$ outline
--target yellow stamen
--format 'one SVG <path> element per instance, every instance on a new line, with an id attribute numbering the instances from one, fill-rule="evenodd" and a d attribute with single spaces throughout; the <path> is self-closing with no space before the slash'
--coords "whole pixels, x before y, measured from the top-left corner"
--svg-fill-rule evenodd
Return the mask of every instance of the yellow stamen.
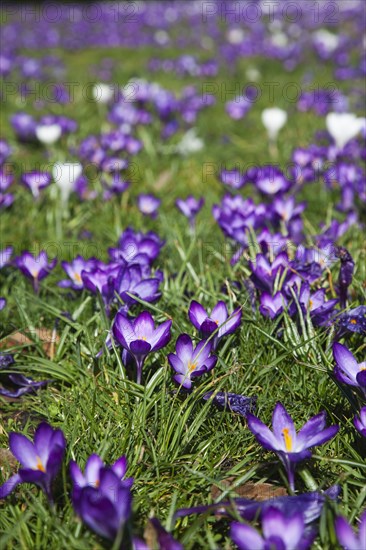
<path id="1" fill-rule="evenodd" d="M 351 319 L 350 322 L 352 324 L 357 324 L 357 320 L 355 319 Z"/>
<path id="2" fill-rule="evenodd" d="M 80 274 L 79 273 L 75 273 L 74 276 L 75 280 L 79 283 L 82 283 L 82 279 Z"/>
<path id="3" fill-rule="evenodd" d="M 98 488 L 100 484 L 100 482 L 98 478 L 95 482 L 95 487 Z"/>
<path id="4" fill-rule="evenodd" d="M 193 372 L 195 369 L 197 365 L 195 364 L 197 363 L 193 363 L 189 362 L 188 364 L 188 368 L 189 372 Z"/>
<path id="5" fill-rule="evenodd" d="M 292 450 L 292 439 L 290 433 L 289 435 L 289 430 L 288 428 L 284 428 L 282 431 L 284 437 L 286 450 L 289 452 L 293 451 Z"/>
<path id="6" fill-rule="evenodd" d="M 36 469 L 42 471 L 44 474 L 46 471 L 46 470 L 42 463 L 42 462 L 39 456 L 35 457 L 37 458 L 37 462 Z"/>
<path id="7" fill-rule="evenodd" d="M 310 298 L 309 303 L 309 304 L 310 309 L 313 305 L 313 302 Z"/>

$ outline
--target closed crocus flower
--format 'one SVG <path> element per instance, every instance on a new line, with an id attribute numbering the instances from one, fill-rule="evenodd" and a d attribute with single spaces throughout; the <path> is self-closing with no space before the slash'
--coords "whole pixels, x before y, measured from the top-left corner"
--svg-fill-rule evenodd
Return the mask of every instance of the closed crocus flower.
<path id="1" fill-rule="evenodd" d="M 213 332 L 217 331 L 213 339 L 213 347 L 215 348 L 222 337 L 234 332 L 240 325 L 242 314 L 240 307 L 236 309 L 229 315 L 226 304 L 222 301 L 220 301 L 215 305 L 210 314 L 198 302 L 193 300 L 190 305 L 188 315 L 191 322 L 201 333 L 203 338 L 208 338 Z"/>
<path id="2" fill-rule="evenodd" d="M 67 203 L 69 196 L 74 189 L 75 182 L 78 179 L 82 172 L 82 165 L 77 162 L 67 162 L 65 163 L 56 163 L 53 168 L 53 177 L 58 188 L 59 188 L 61 195 L 61 199 L 63 203 Z"/>
<path id="3" fill-rule="evenodd" d="M 60 138 L 62 133 L 62 127 L 58 124 L 55 123 L 51 124 L 43 124 L 36 126 L 35 131 L 36 136 L 39 141 L 45 145 L 52 145 Z"/>
<path id="4" fill-rule="evenodd" d="M 158 209 L 161 203 L 160 199 L 151 194 L 140 194 L 137 200 L 139 209 L 142 214 L 148 216 L 152 218 L 156 218 Z"/>
<path id="5" fill-rule="evenodd" d="M 294 491 L 294 473 L 296 463 L 311 457 L 310 448 L 324 443 L 336 435 L 339 429 L 337 425 L 326 428 L 326 413 L 322 412 L 310 419 L 297 434 L 292 418 L 281 403 L 276 403 L 272 417 L 272 431 L 260 420 L 252 414 L 248 414 L 248 426 L 260 444 L 266 449 L 276 452 L 286 468 L 290 486 L 292 491 Z"/>
<path id="6" fill-rule="evenodd" d="M 349 141 L 357 136 L 357 135 L 361 130 L 363 126 L 362 119 L 358 118 L 353 113 L 339 113 L 331 112 L 326 117 L 326 126 L 329 133 L 335 142 L 338 149 L 342 150 Z"/>
<path id="7" fill-rule="evenodd" d="M 99 103 L 108 103 L 113 98 L 114 94 L 114 90 L 112 85 L 104 83 L 98 83 L 93 86 L 93 88 L 92 92 L 94 100 Z"/>
<path id="8" fill-rule="evenodd" d="M 305 550 L 309 548 L 315 536 L 314 529 L 305 531 L 305 525 L 303 515 L 300 513 L 292 514 L 287 516 L 280 510 L 272 507 L 265 510 L 262 516 L 262 535 L 254 528 L 249 525 L 235 522 L 231 526 L 230 535 L 233 541 L 240 550 L 266 550 L 270 548 L 276 550 Z"/>
<path id="9" fill-rule="evenodd" d="M 137 383 L 141 383 L 142 370 L 144 362 L 148 354 L 164 347 L 168 344 L 171 336 L 170 332 L 172 321 L 168 320 L 164 322 L 159 326 L 155 328 L 154 320 L 149 312 L 144 311 L 131 322 L 122 312 L 117 313 L 113 326 L 113 334 L 117 342 L 125 348 L 135 359 L 137 370 Z"/>
<path id="10" fill-rule="evenodd" d="M 366 396 L 366 361 L 359 363 L 357 361 L 348 348 L 337 342 L 333 344 L 333 354 L 335 362 L 334 373 L 335 377 L 342 383 L 356 387 L 360 389 L 364 396 Z"/>
<path id="11" fill-rule="evenodd" d="M 56 265 L 57 261 L 56 258 L 50 261 L 49 261 L 45 251 L 41 251 L 38 256 L 33 256 L 30 252 L 26 251 L 14 259 L 15 264 L 26 277 L 32 280 L 34 290 L 37 294 L 39 290 L 39 281 L 45 278 Z"/>
<path id="12" fill-rule="evenodd" d="M 287 115 L 286 111 L 276 107 L 263 109 L 261 117 L 262 122 L 266 129 L 270 140 L 275 141 L 277 138 L 279 132 L 286 123 L 287 121 Z"/>
<path id="13" fill-rule="evenodd" d="M 177 374 L 173 375 L 173 380 L 187 389 L 191 389 L 193 379 L 210 371 L 215 366 L 217 359 L 216 355 L 211 355 L 212 344 L 208 341 L 202 339 L 194 349 L 191 337 L 187 334 L 181 334 L 178 338 L 176 344 L 176 354 L 172 353 L 168 354 L 168 361 Z"/>
<path id="14" fill-rule="evenodd" d="M 51 483 L 60 469 L 64 454 L 66 443 L 63 432 L 59 429 L 54 429 L 48 424 L 44 422 L 37 427 L 34 437 L 34 442 L 31 442 L 25 435 L 17 433 L 11 432 L 9 436 L 9 443 L 10 449 L 17 460 L 21 463 L 21 469 L 0 487 L 0 498 L 4 498 L 10 494 L 18 484 L 25 483 L 34 483 L 41 487 L 52 503 Z"/>
<path id="15" fill-rule="evenodd" d="M 335 523 L 335 529 L 338 540 L 341 546 L 346 550 L 363 550 L 366 546 L 366 511 L 364 511 L 360 518 L 359 529 L 358 534 L 353 530 L 351 526 L 345 518 L 340 516 L 336 518 Z"/>

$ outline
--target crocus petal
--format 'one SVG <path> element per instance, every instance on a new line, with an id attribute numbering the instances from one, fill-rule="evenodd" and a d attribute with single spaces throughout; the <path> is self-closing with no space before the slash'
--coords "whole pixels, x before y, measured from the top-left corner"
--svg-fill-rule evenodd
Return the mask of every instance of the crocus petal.
<path id="1" fill-rule="evenodd" d="M 101 536 L 111 540 L 115 538 L 116 534 L 116 530 L 115 526 L 116 522 L 116 511 L 114 506 L 108 498 L 102 495 L 90 486 L 83 489 L 80 501 L 80 515 L 88 527 Z"/>
<path id="2" fill-rule="evenodd" d="M 134 340 L 134 341 L 130 343 L 130 351 L 136 356 L 146 355 L 150 352 L 151 348 L 151 346 L 147 341 L 143 340 Z"/>
<path id="3" fill-rule="evenodd" d="M 142 338 L 143 337 L 148 339 L 153 334 L 154 330 L 154 322 L 153 318 L 149 312 L 144 311 L 135 319 L 133 324 L 135 333 L 138 338 Z"/>
<path id="4" fill-rule="evenodd" d="M 219 337 L 229 334 L 233 332 L 240 326 L 242 314 L 241 308 L 237 308 L 228 318 L 220 328 L 219 331 Z"/>
<path id="5" fill-rule="evenodd" d="M 95 484 L 98 479 L 99 481 L 99 473 L 104 464 L 100 456 L 96 454 L 92 454 L 88 459 L 85 466 L 85 476 L 87 483 L 91 483 Z"/>
<path id="6" fill-rule="evenodd" d="M 193 346 L 192 341 L 188 334 L 184 333 L 178 337 L 176 344 L 176 353 L 182 362 L 183 364 L 187 365 L 192 358 L 193 350 Z"/>
<path id="7" fill-rule="evenodd" d="M 286 542 L 286 548 L 296 548 L 303 533 L 304 522 L 301 514 L 297 514 L 288 519 L 284 517 L 280 510 L 273 508 L 269 508 L 263 513 L 262 523 L 263 533 L 266 539 L 280 536 L 283 541 Z"/>
<path id="8" fill-rule="evenodd" d="M 48 459 L 50 447 L 50 443 L 54 433 L 54 431 L 50 425 L 44 422 L 39 424 L 34 435 L 34 445 L 38 456 L 40 457 L 42 464 L 46 465 Z"/>
<path id="9" fill-rule="evenodd" d="M 21 464 L 21 465 L 26 468 L 37 469 L 37 459 L 36 450 L 33 444 L 27 437 L 22 434 L 11 432 L 9 435 L 9 444 L 11 451 L 15 457 Z"/>
<path id="10" fill-rule="evenodd" d="M 234 543 L 238 546 L 239 550 L 264 550 L 264 540 L 256 530 L 251 526 L 239 523 L 232 523 L 230 530 L 230 536 Z"/>
<path id="11" fill-rule="evenodd" d="M 192 383 L 189 377 L 186 375 L 185 375 L 178 374 L 173 376 L 173 380 L 179 385 L 183 385 L 181 386 L 189 390 L 192 386 Z"/>
<path id="12" fill-rule="evenodd" d="M 337 434 L 339 430 L 339 426 L 335 425 L 329 427 L 318 433 L 314 433 L 313 437 L 309 438 L 307 441 L 306 445 L 308 448 L 322 444 L 331 439 Z"/>
<path id="13" fill-rule="evenodd" d="M 4 499 L 6 497 L 14 490 L 16 486 L 22 482 L 22 480 L 19 474 L 14 474 L 16 475 L 11 476 L 4 484 L 0 486 L 0 499 Z"/>
<path id="14" fill-rule="evenodd" d="M 170 364 L 175 371 L 180 374 L 184 375 L 186 371 L 186 367 L 185 366 L 179 358 L 178 356 L 172 353 L 169 353 L 167 357 Z"/>
<path id="15" fill-rule="evenodd" d="M 361 550 L 358 539 L 355 534 L 352 528 L 348 523 L 346 519 L 342 517 L 337 517 L 335 521 L 335 528 L 337 536 L 339 542 L 345 549 L 350 550 Z"/>
<path id="16" fill-rule="evenodd" d="M 307 422 L 305 424 L 300 430 L 297 435 L 297 440 L 299 447 L 304 447 L 302 446 L 311 447 L 308 443 L 313 437 L 317 433 L 321 431 L 325 428 L 326 424 L 326 415 L 325 411 L 323 411 L 317 415 L 313 417 Z"/>
<path id="17" fill-rule="evenodd" d="M 337 342 L 333 344 L 333 355 L 338 367 L 342 370 L 349 376 L 354 379 L 358 371 L 358 364 L 352 353 L 344 346 Z"/>
<path id="18" fill-rule="evenodd" d="M 150 340 L 151 345 L 154 350 L 158 350 L 167 345 L 170 340 L 171 336 L 170 332 L 171 328 L 172 322 L 171 320 L 167 320 L 161 324 L 158 328 L 156 328 Z"/>
<path id="19" fill-rule="evenodd" d="M 85 484 L 85 480 L 81 470 L 76 462 L 77 461 L 71 460 L 69 464 L 69 468 L 70 476 L 74 485 L 78 487 L 83 487 Z"/>
<path id="20" fill-rule="evenodd" d="M 282 450 L 290 452 L 295 450 L 296 444 L 296 432 L 294 424 L 292 419 L 282 404 L 278 402 L 275 407 L 273 412 L 272 419 L 272 426 L 274 434 L 278 441 L 282 443 Z M 286 440 L 291 447 L 292 448 L 287 448 Z"/>
<path id="21" fill-rule="evenodd" d="M 269 450 L 276 451 L 279 447 L 279 442 L 270 429 L 260 420 L 255 416 L 250 413 L 247 415 L 248 427 L 263 447 Z"/>
<path id="22" fill-rule="evenodd" d="M 207 312 L 206 311 L 201 304 L 200 305 L 197 301 L 193 300 L 190 305 L 188 313 L 189 318 L 192 324 L 199 330 L 202 324 L 208 316 Z"/>
<path id="23" fill-rule="evenodd" d="M 129 320 L 121 313 L 117 313 L 115 320 L 113 324 L 113 334 L 116 340 L 124 347 L 128 349 L 129 344 L 132 340 L 136 338 L 133 327 Z"/>
<path id="24" fill-rule="evenodd" d="M 219 301 L 216 305 L 212 310 L 210 317 L 211 318 L 215 321 L 217 325 L 221 325 L 226 321 L 228 317 L 228 313 L 226 305 L 223 301 Z"/>
<path id="25" fill-rule="evenodd" d="M 125 456 L 124 455 L 115 461 L 111 468 L 112 468 L 113 472 L 121 479 L 125 475 L 127 468 L 127 460 Z"/>

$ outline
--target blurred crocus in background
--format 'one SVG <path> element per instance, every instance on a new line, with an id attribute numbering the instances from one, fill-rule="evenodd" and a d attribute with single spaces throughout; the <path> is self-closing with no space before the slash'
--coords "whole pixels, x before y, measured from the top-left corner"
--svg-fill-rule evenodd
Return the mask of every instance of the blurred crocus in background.
<path id="1" fill-rule="evenodd" d="M 287 121 L 287 112 L 277 107 L 267 108 L 262 111 L 261 119 L 264 126 L 266 128 L 271 148 L 275 150 L 278 135 L 279 131 L 283 128 Z"/>
<path id="2" fill-rule="evenodd" d="M 55 123 L 51 124 L 41 124 L 35 127 L 35 133 L 37 138 L 42 144 L 47 145 L 52 145 L 61 137 L 62 133 L 62 127 L 58 124 Z"/>
<path id="3" fill-rule="evenodd" d="M 143 215 L 149 216 L 152 218 L 156 218 L 157 216 L 158 209 L 161 203 L 161 200 L 151 194 L 140 194 L 137 199 L 138 207 L 140 211 Z"/>
<path id="4" fill-rule="evenodd" d="M 344 550 L 363 550 L 366 546 L 366 509 L 362 514 L 360 519 L 359 528 L 358 534 L 353 530 L 351 526 L 345 518 L 341 516 L 337 517 L 335 521 L 335 529 L 338 540 L 340 544 Z"/>
<path id="5" fill-rule="evenodd" d="M 37 171 L 27 172 L 22 174 L 21 180 L 24 185 L 30 190 L 34 198 L 38 199 L 40 195 L 40 191 L 49 185 L 51 181 L 51 174 L 47 172 Z"/>
<path id="6" fill-rule="evenodd" d="M 56 185 L 60 191 L 61 201 L 63 205 L 67 205 L 68 200 L 71 193 L 74 189 L 74 185 L 76 181 L 82 173 L 82 165 L 77 162 L 71 162 L 61 163 L 59 162 L 54 164 L 53 169 L 53 177 Z"/>
<path id="7" fill-rule="evenodd" d="M 186 199 L 179 198 L 175 201 L 175 205 L 185 217 L 189 220 L 190 229 L 193 234 L 195 227 L 195 220 L 198 213 L 202 208 L 205 202 L 203 197 L 197 199 L 190 194 Z"/>
<path id="8" fill-rule="evenodd" d="M 356 137 L 363 127 L 363 123 L 362 119 L 351 113 L 342 113 L 330 112 L 326 117 L 326 126 L 329 133 L 335 142 L 336 145 L 339 150 L 343 150 L 346 144 L 352 139 Z"/>
<path id="9" fill-rule="evenodd" d="M 53 270 L 58 260 L 55 257 L 53 260 L 49 261 L 45 251 L 41 251 L 38 256 L 33 256 L 30 252 L 26 251 L 14 259 L 14 263 L 23 274 L 32 281 L 34 290 L 37 294 L 39 291 L 39 282 L 49 275 L 50 271 Z"/>

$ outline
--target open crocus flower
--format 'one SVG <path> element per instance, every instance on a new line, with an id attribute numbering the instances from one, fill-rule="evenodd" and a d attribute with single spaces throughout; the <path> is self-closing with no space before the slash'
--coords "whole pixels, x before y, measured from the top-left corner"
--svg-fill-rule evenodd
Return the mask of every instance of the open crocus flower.
<path id="1" fill-rule="evenodd" d="M 182 214 L 188 218 L 190 224 L 191 230 L 194 230 L 195 222 L 195 218 L 198 213 L 204 205 L 204 198 L 202 197 L 198 200 L 190 194 L 186 199 L 182 199 L 178 198 L 175 203 L 177 208 L 182 212 Z"/>
<path id="2" fill-rule="evenodd" d="M 366 511 L 364 511 L 360 518 L 359 531 L 358 536 L 354 531 L 351 526 L 345 518 L 340 516 L 336 518 L 335 523 L 335 529 L 338 540 L 341 546 L 346 550 L 361 550 L 365 548 L 366 542 Z"/>
<path id="3" fill-rule="evenodd" d="M 365 437 L 366 437 L 366 406 L 360 409 L 359 417 L 355 416 L 353 421 L 356 428 L 359 432 L 359 433 Z"/>
<path id="4" fill-rule="evenodd" d="M 61 429 L 53 429 L 49 424 L 42 422 L 37 428 L 34 435 L 34 444 L 25 435 L 12 432 L 9 435 L 9 443 L 10 449 L 15 457 L 21 464 L 19 471 L 0 487 L 0 499 L 9 495 L 19 483 L 34 483 L 41 487 L 52 503 L 51 484 L 56 476 L 61 466 L 66 445 L 64 434 Z"/>
<path id="5" fill-rule="evenodd" d="M 60 125 L 56 123 L 51 124 L 43 124 L 36 126 L 35 131 L 36 136 L 38 140 L 42 143 L 46 145 L 52 145 L 60 138 L 62 133 L 62 129 Z"/>
<path id="6" fill-rule="evenodd" d="M 113 334 L 118 343 L 122 345 L 135 359 L 137 370 L 137 383 L 141 383 L 142 370 L 144 362 L 148 354 L 164 347 L 168 344 L 171 336 L 170 329 L 171 331 L 172 320 L 167 320 L 155 329 L 154 320 L 149 312 L 144 311 L 131 322 L 127 317 L 120 312 L 117 313 L 113 325 Z"/>
<path id="7" fill-rule="evenodd" d="M 84 475 L 82 472 L 77 463 L 73 460 L 70 461 L 70 475 L 73 483 L 72 498 L 73 507 L 78 514 L 80 513 L 80 505 L 82 498 L 82 490 L 86 487 L 91 487 L 98 488 L 100 485 L 100 477 L 102 469 L 106 467 L 106 466 L 98 454 L 92 454 L 88 459 L 85 466 Z M 127 460 L 125 456 L 119 457 L 110 468 L 118 477 L 121 482 L 125 475 L 127 468 Z M 128 478 L 122 481 L 126 488 L 130 488 L 133 483 L 133 478 Z"/>
<path id="8" fill-rule="evenodd" d="M 287 301 L 285 297 L 280 290 L 276 294 L 272 295 L 266 292 L 263 292 L 260 298 L 260 305 L 259 310 L 262 315 L 271 319 L 273 319 L 282 313 L 284 309 L 287 305 Z"/>
<path id="9" fill-rule="evenodd" d="M 217 357 L 211 354 L 212 346 L 211 342 L 204 340 L 200 341 L 194 349 L 192 341 L 188 334 L 181 334 L 178 338 L 176 344 L 176 354 L 172 353 L 168 354 L 168 361 L 177 374 L 173 378 L 174 381 L 188 390 L 192 388 L 192 379 L 210 371 L 215 365 L 217 361 Z"/>
<path id="10" fill-rule="evenodd" d="M 360 388 L 365 397 L 366 395 L 366 361 L 358 363 L 352 353 L 343 345 L 337 342 L 333 344 L 333 354 L 336 365 L 334 368 L 334 375 L 339 381 L 352 386 Z"/>
<path id="11" fill-rule="evenodd" d="M 32 280 L 34 290 L 37 294 L 39 290 L 39 281 L 45 278 L 56 265 L 57 261 L 56 258 L 49 262 L 45 251 L 41 251 L 38 256 L 34 256 L 29 252 L 25 251 L 20 256 L 15 258 L 14 261 L 15 265 L 19 268 L 26 277 Z"/>
<path id="12" fill-rule="evenodd" d="M 294 514 L 289 517 L 285 515 L 281 511 L 273 507 L 265 510 L 262 516 L 262 526 L 263 536 L 260 535 L 256 529 L 246 524 L 236 522 L 231 524 L 230 535 L 234 543 L 238 546 L 239 550 L 266 550 L 270 548 L 277 550 L 305 550 L 309 548 L 315 536 L 314 528 L 309 532 L 305 532 L 305 525 L 303 515 L 300 513 Z"/>
<path id="13" fill-rule="evenodd" d="M 161 203 L 160 199 L 151 194 L 140 194 L 138 197 L 138 207 L 140 211 L 143 215 L 149 216 L 156 219 L 158 209 Z"/>
<path id="14" fill-rule="evenodd" d="M 98 262 L 96 258 L 85 259 L 79 255 L 75 258 L 69 263 L 64 261 L 60 262 L 62 267 L 70 279 L 64 279 L 58 282 L 58 286 L 64 288 L 71 288 L 75 290 L 80 290 L 84 288 L 83 280 L 81 275 L 83 271 L 86 272 L 91 271 L 97 268 L 97 264 Z"/>
<path id="15" fill-rule="evenodd" d="M 215 348 L 222 337 L 235 331 L 240 325 L 242 314 L 241 308 L 240 307 L 234 310 L 232 314 L 229 315 L 226 304 L 222 301 L 219 301 L 214 307 L 209 315 L 202 305 L 193 300 L 190 305 L 188 315 L 191 322 L 200 332 L 203 338 L 207 338 L 215 331 L 217 331 L 213 339 L 213 348 Z"/>
<path id="16" fill-rule="evenodd" d="M 326 126 L 329 133 L 334 140 L 339 150 L 342 150 L 346 144 L 360 132 L 363 125 L 362 120 L 356 117 L 356 115 L 351 113 L 339 113 L 331 112 L 326 117 Z"/>
<path id="17" fill-rule="evenodd" d="M 292 419 L 282 404 L 278 402 L 275 407 L 272 417 L 272 431 L 260 420 L 252 414 L 248 413 L 248 426 L 258 441 L 265 449 L 273 451 L 277 454 L 285 466 L 287 473 L 291 490 L 294 491 L 294 476 L 295 464 L 311 456 L 310 448 L 324 443 L 336 435 L 339 429 L 337 425 L 326 428 L 326 414 L 324 411 L 311 418 L 297 433 Z"/>
<path id="18" fill-rule="evenodd" d="M 266 129 L 269 137 L 270 141 L 276 141 L 279 132 L 286 123 L 287 121 L 287 115 L 286 111 L 276 107 L 263 109 L 261 117 L 262 122 Z"/>
<path id="19" fill-rule="evenodd" d="M 51 181 L 51 177 L 50 173 L 46 172 L 36 171 L 30 171 L 32 172 L 23 173 L 21 179 L 22 183 L 31 191 L 34 198 L 37 199 L 39 196 L 41 190 L 49 185 Z"/>

